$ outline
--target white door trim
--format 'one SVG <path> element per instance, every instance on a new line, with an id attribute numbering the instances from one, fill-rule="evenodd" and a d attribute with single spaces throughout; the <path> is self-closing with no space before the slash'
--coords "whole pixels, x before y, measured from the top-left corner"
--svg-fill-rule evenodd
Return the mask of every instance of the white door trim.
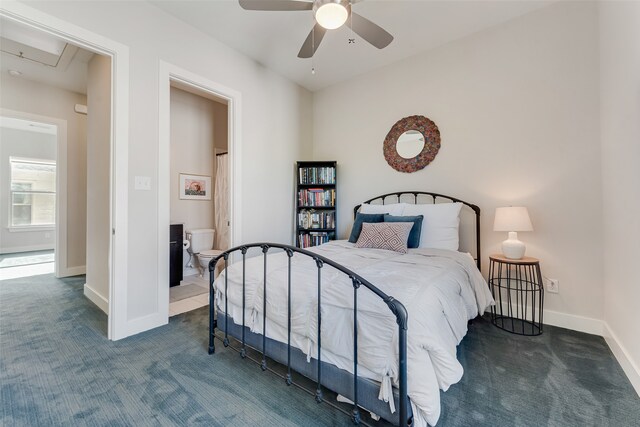
<path id="1" fill-rule="evenodd" d="M 100 54 L 110 56 L 112 60 L 111 139 L 111 173 L 110 218 L 112 237 L 110 244 L 109 271 L 109 300 L 108 333 L 109 339 L 116 340 L 131 335 L 127 316 L 128 212 L 128 163 L 129 79 L 129 48 L 122 44 L 18 2 L 4 1 L 0 5 L 0 14 L 7 18 L 36 29 L 62 38 L 78 46 Z"/>
<path id="2" fill-rule="evenodd" d="M 242 199 L 241 194 L 242 185 L 241 178 L 241 111 L 241 93 L 235 90 L 164 61 L 160 61 L 159 80 L 159 130 L 158 169 L 158 304 L 160 317 L 167 323 L 169 314 L 169 253 L 170 193 L 171 184 L 170 169 L 170 86 L 172 81 L 188 86 L 202 92 L 224 99 L 228 102 L 228 150 L 231 182 L 229 187 L 230 215 L 231 220 L 230 229 L 230 246 L 233 247 L 242 241 L 241 224 L 240 216 Z"/>
<path id="3" fill-rule="evenodd" d="M 32 121 L 54 125 L 57 129 L 56 136 L 57 140 L 56 149 L 56 207 L 55 230 L 54 271 L 56 277 L 66 277 L 70 276 L 67 261 L 67 120 L 4 108 L 0 108 L 0 116 Z"/>

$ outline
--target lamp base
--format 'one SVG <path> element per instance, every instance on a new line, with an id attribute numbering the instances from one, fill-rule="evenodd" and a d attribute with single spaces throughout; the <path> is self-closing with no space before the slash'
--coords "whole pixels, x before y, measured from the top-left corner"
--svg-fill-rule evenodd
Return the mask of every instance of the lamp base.
<path id="1" fill-rule="evenodd" d="M 524 243 L 518 240 L 517 236 L 517 232 L 509 232 L 508 239 L 502 242 L 502 250 L 503 254 L 506 258 L 511 259 L 518 260 L 523 258 L 526 250 L 526 247 Z"/>

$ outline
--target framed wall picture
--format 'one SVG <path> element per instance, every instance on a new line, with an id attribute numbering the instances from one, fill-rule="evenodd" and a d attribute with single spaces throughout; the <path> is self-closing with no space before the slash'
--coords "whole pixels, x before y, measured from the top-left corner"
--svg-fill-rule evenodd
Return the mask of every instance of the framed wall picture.
<path id="1" fill-rule="evenodd" d="M 183 174 L 179 174 L 180 181 L 179 185 L 180 193 L 180 199 L 189 200 L 211 200 L 212 187 L 211 186 L 211 177 L 209 176 Z"/>

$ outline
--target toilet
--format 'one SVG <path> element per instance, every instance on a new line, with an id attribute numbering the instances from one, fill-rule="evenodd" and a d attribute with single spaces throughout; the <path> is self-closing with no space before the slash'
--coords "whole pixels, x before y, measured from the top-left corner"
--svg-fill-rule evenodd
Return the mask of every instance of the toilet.
<path id="1" fill-rule="evenodd" d="M 202 277 L 209 280 L 209 262 L 217 256 L 223 253 L 223 251 L 213 249 L 215 230 L 213 229 L 195 229 L 187 232 L 187 235 L 190 236 L 191 250 L 202 269 Z"/>

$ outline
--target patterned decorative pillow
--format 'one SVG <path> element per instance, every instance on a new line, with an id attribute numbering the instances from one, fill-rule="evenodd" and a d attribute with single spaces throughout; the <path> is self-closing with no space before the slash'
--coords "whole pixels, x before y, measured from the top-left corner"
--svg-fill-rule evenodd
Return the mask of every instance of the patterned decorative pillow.
<path id="1" fill-rule="evenodd" d="M 384 216 L 384 222 L 413 222 L 414 225 L 410 232 L 407 245 L 408 245 L 408 248 L 418 248 L 420 242 L 422 226 L 424 215 L 412 216 L 394 216 L 386 214 Z"/>
<path id="2" fill-rule="evenodd" d="M 407 244 L 409 235 L 414 223 L 412 222 L 384 222 L 382 223 L 363 223 L 361 232 L 355 246 L 359 248 L 369 248 L 390 250 L 402 253 L 408 253 Z"/>

